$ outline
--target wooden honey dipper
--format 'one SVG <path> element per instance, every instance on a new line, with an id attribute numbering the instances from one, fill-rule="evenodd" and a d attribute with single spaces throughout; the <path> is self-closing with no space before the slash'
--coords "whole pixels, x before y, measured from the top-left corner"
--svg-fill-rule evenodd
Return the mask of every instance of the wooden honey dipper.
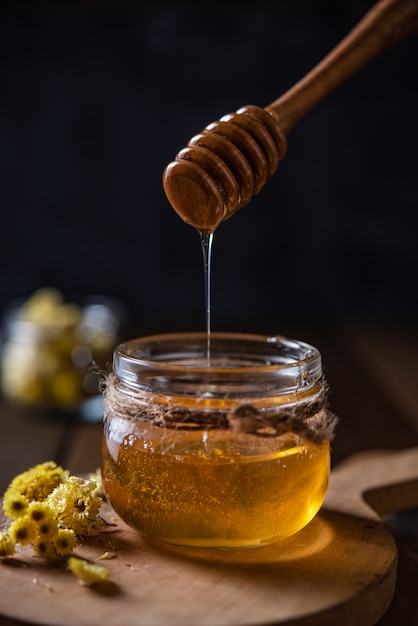
<path id="1" fill-rule="evenodd" d="M 164 170 L 163 184 L 166 195 L 173 208 L 184 221 L 202 232 L 212 233 L 219 224 L 249 202 L 253 195 L 258 194 L 285 155 L 287 146 L 286 135 L 303 116 L 327 95 L 383 51 L 418 29 L 418 0 L 380 0 L 355 27 L 323 60 L 282 96 L 264 108 L 256 106 L 245 106 L 209 125 L 199 134 L 193 137 Z"/>

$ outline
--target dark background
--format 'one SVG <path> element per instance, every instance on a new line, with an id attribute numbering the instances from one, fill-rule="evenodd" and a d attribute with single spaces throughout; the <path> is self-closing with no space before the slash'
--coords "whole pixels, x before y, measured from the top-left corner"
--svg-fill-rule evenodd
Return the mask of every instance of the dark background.
<path id="1" fill-rule="evenodd" d="M 0 271 L 0 308 L 40 287 L 52 284 L 71 296 L 98 293 L 119 298 L 128 309 L 135 334 L 205 328 L 202 259 L 198 234 L 179 219 L 167 202 L 161 184 L 162 170 L 183 146 L 207 124 L 247 103 L 265 106 L 277 98 L 327 54 L 373 4 L 369 1 L 295 2 L 103 3 L 12 4 L 0 11 L 0 190 L 1 212 Z M 216 231 L 213 254 L 212 329 L 282 332 L 290 321 L 414 320 L 418 312 L 418 252 L 417 248 L 418 160 L 418 37 L 401 42 L 369 65 L 310 112 L 288 135 L 288 154 L 259 196 Z"/>

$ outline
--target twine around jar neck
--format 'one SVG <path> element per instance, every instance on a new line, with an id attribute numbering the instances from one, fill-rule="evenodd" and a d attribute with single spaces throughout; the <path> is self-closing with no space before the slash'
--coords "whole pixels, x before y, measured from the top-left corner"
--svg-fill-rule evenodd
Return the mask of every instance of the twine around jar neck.
<path id="1" fill-rule="evenodd" d="M 275 437 L 291 432 L 305 437 L 315 443 L 321 443 L 333 439 L 338 418 L 330 409 L 328 403 L 328 387 L 324 378 L 321 382 L 321 390 L 315 396 L 286 405 L 259 408 L 247 402 L 241 404 L 230 410 L 189 408 L 176 405 L 164 404 L 154 401 L 152 392 L 135 390 L 135 394 L 125 393 L 114 373 L 110 373 L 104 378 L 102 386 L 105 418 L 116 415 L 129 419 L 148 422 L 161 427 L 196 430 L 229 429 L 236 434 L 248 434 L 266 437 Z"/>

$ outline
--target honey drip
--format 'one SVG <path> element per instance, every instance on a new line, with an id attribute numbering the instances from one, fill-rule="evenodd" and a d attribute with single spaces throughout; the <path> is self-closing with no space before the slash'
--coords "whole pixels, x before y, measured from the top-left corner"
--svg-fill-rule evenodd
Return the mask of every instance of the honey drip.
<path id="1" fill-rule="evenodd" d="M 204 274 L 205 300 L 205 314 L 207 338 L 207 351 L 206 358 L 208 367 L 210 366 L 211 346 L 211 277 L 212 255 L 212 248 L 214 233 L 212 232 L 200 232 L 201 245 L 203 254 Z"/>

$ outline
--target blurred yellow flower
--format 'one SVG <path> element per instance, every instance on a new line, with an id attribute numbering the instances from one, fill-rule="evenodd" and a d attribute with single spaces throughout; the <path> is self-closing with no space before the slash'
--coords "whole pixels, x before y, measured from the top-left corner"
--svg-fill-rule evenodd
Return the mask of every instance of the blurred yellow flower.
<path id="1" fill-rule="evenodd" d="M 22 545 L 26 545 L 32 543 L 36 536 L 36 528 L 35 524 L 26 517 L 15 519 L 11 524 L 9 528 L 9 533 L 10 537 L 15 544 L 17 543 Z"/>
<path id="2" fill-rule="evenodd" d="M 13 555 L 15 551 L 15 543 L 7 532 L 0 532 L 0 558 L 8 557 Z"/>
<path id="3" fill-rule="evenodd" d="M 3 501 L 3 511 L 9 518 L 14 519 L 21 517 L 25 515 L 29 502 L 27 498 L 19 491 L 12 487 L 9 487 L 4 496 Z"/>
<path id="4" fill-rule="evenodd" d="M 40 539 L 52 538 L 56 536 L 58 532 L 58 525 L 53 513 L 45 501 L 39 502 L 34 501 L 28 506 L 26 517 L 36 525 L 36 536 Z"/>
<path id="5" fill-rule="evenodd" d="M 78 579 L 82 584 L 93 585 L 108 580 L 110 573 L 108 568 L 91 563 L 83 559 L 73 556 L 68 559 L 68 563 L 70 570 Z"/>
<path id="6" fill-rule="evenodd" d="M 36 539 L 33 543 L 34 550 L 37 556 L 47 559 L 51 559 L 53 560 L 58 558 L 58 556 L 53 543 L 47 539 Z"/>
<path id="7" fill-rule="evenodd" d="M 74 531 L 67 529 L 58 529 L 55 536 L 46 538 L 37 538 L 33 544 L 36 554 L 41 557 L 51 559 L 67 557 L 71 555 L 75 546 L 76 538 Z"/>
<path id="8" fill-rule="evenodd" d="M 70 529 L 59 529 L 56 537 L 54 538 L 53 543 L 56 554 L 60 557 L 66 557 L 71 555 L 73 551 L 75 545 L 76 539 L 76 535 L 74 531 Z"/>

